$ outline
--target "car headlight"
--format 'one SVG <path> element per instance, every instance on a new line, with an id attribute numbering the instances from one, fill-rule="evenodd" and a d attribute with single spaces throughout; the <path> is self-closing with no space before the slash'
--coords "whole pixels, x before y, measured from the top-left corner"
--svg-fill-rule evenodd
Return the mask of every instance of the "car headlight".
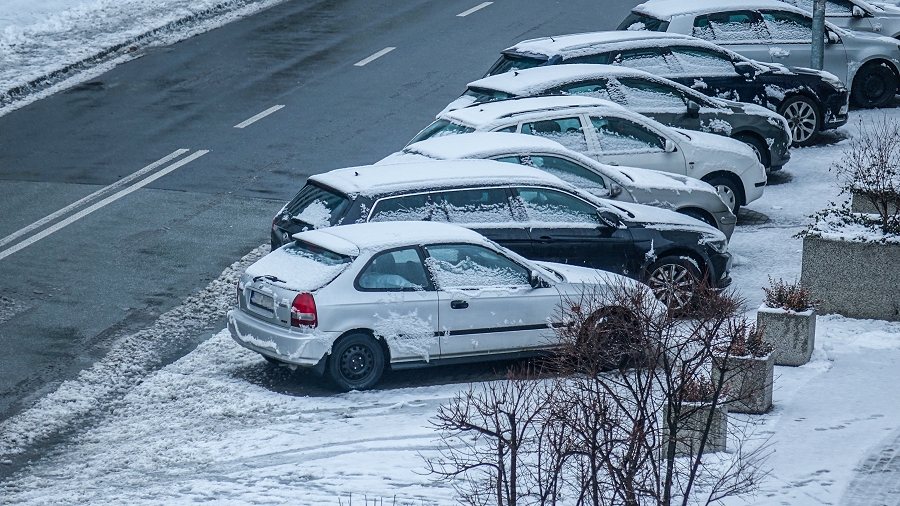
<path id="1" fill-rule="evenodd" d="M 704 244 L 712 249 L 718 253 L 725 253 L 727 250 L 727 240 L 719 237 L 707 236 L 701 237 L 700 243 Z"/>

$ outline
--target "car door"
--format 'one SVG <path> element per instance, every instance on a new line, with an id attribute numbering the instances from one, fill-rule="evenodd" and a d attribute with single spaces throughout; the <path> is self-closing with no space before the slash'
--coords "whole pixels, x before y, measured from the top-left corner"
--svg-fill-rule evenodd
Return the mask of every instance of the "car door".
<path id="1" fill-rule="evenodd" d="M 534 255 L 535 259 L 596 268 L 618 273 L 625 273 L 632 240 L 630 232 L 627 228 L 620 228 L 604 221 L 599 215 L 596 206 L 575 196 L 556 189 L 539 187 L 516 187 L 517 200 L 528 218 L 528 228 L 532 236 Z"/>
<path id="2" fill-rule="evenodd" d="M 549 325 L 557 313 L 560 298 L 556 289 L 544 283 L 537 287 L 531 287 L 529 269 L 496 251 L 481 245 L 469 244 L 432 244 L 426 246 L 426 264 L 437 286 L 440 324 L 441 359 L 478 355 L 530 351 L 543 348 L 553 341 L 553 332 Z"/>
<path id="3" fill-rule="evenodd" d="M 617 94 L 623 97 L 622 105 L 630 110 L 652 118 L 666 125 L 699 131 L 702 127 L 699 114 L 690 114 L 687 108 L 687 99 L 682 92 L 670 85 L 646 79 L 629 77 L 619 77 L 611 84 Z M 699 108 L 703 104 L 697 104 Z"/>
<path id="4" fill-rule="evenodd" d="M 528 135 L 535 135 L 551 139 L 576 152 L 584 153 L 588 151 L 588 143 L 586 139 L 581 116 L 563 114 L 557 117 L 550 117 L 540 120 L 521 123 L 518 127 L 520 133 Z"/>
<path id="5" fill-rule="evenodd" d="M 591 132 L 589 138 L 592 144 L 587 154 L 601 162 L 613 165 L 630 166 L 688 175 L 684 156 L 673 140 L 674 149 L 667 151 L 666 137 L 655 131 L 628 118 L 607 114 L 602 116 L 593 114 L 589 117 Z"/>
<path id="6" fill-rule="evenodd" d="M 748 58 L 764 62 L 772 60 L 769 52 L 768 33 L 759 13 L 751 10 L 734 10 L 707 14 L 698 16 L 694 19 L 692 35 L 736 52 Z"/>
<path id="7" fill-rule="evenodd" d="M 436 336 L 439 328 L 439 317 L 438 294 L 425 270 L 423 253 L 416 247 L 404 247 L 378 253 L 364 266 L 353 284 L 357 292 L 352 301 L 347 301 L 347 310 L 372 314 L 372 328 L 378 336 L 384 338 L 390 349 L 392 363 L 427 360 L 440 356 L 439 341 Z"/>
<path id="8" fill-rule="evenodd" d="M 737 71 L 729 53 L 709 48 L 685 45 L 686 46 L 674 46 L 669 49 L 677 67 L 671 76 L 664 76 L 694 89 L 706 95 L 767 106 L 768 101 L 764 86 L 757 81 L 754 76 L 744 76 Z"/>
<path id="9" fill-rule="evenodd" d="M 811 17 L 789 11 L 769 10 L 760 10 L 770 35 L 770 52 L 773 57 L 772 61 L 789 66 L 806 67 L 811 67 L 812 21 Z M 845 49 L 839 37 L 835 33 L 833 41 L 829 41 L 826 33 L 826 43 L 824 47 L 824 70 L 832 73 L 839 78 L 842 82 L 847 83 L 847 58 Z"/>

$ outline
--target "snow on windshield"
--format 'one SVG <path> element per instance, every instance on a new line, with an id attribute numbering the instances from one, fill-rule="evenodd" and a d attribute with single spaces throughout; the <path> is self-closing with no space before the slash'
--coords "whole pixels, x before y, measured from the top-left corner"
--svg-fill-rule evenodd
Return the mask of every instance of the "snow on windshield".
<path id="1" fill-rule="evenodd" d="M 302 211 L 296 218 L 311 225 L 316 229 L 329 227 L 331 220 L 331 211 L 326 204 L 326 203 L 320 200 L 315 200 Z"/>
<path id="2" fill-rule="evenodd" d="M 294 241 L 270 253 L 249 267 L 246 272 L 250 277 L 265 276 L 273 276 L 280 280 L 279 283 L 292 290 L 307 292 L 315 290 L 325 285 L 342 273 L 351 263 L 351 258 L 298 241 Z"/>

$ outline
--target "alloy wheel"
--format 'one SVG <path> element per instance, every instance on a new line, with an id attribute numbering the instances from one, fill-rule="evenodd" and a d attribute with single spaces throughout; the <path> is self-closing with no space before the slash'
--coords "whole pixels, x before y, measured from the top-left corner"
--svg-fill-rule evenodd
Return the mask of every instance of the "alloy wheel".
<path id="1" fill-rule="evenodd" d="M 687 266 L 671 263 L 666 263 L 655 269 L 649 277 L 648 284 L 658 300 L 662 301 L 669 309 L 676 310 L 685 308 L 690 302 L 694 294 L 694 277 Z"/>
<path id="2" fill-rule="evenodd" d="M 784 116 L 788 123 L 794 143 L 799 144 L 806 142 L 815 134 L 817 123 L 817 115 L 813 106 L 805 101 L 796 101 L 788 105 L 784 112 Z"/>

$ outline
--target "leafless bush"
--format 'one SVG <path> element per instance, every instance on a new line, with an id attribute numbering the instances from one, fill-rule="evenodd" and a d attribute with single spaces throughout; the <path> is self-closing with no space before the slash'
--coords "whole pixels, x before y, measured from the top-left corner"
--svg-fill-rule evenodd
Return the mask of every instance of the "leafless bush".
<path id="1" fill-rule="evenodd" d="M 614 505 L 635 506 L 710 503 L 752 491 L 759 483 L 761 454 L 744 447 L 745 438 L 731 434 L 738 446 L 725 453 L 703 455 L 710 437 L 719 435 L 713 423 L 726 402 L 726 382 L 715 380 L 713 357 L 748 344 L 747 329 L 734 322 L 742 302 L 730 293 L 702 289 L 690 318 L 676 318 L 658 304 L 646 286 L 625 282 L 608 290 L 589 288 L 561 305 L 556 336 L 560 344 L 558 354 L 548 364 L 556 376 L 539 381 L 515 378 L 469 389 L 440 410 L 435 423 L 445 441 L 440 458 L 428 461 L 429 470 L 445 478 L 452 478 L 465 504 L 552 505 L 562 500 L 572 504 L 598 506 Z M 680 451 L 687 430 L 692 433 L 689 454 Z M 743 345 L 734 343 L 736 336 L 745 340 Z"/>
<path id="2" fill-rule="evenodd" d="M 769 276 L 769 287 L 763 287 L 765 294 L 765 305 L 772 308 L 779 308 L 799 312 L 803 312 L 816 306 L 822 300 L 813 300 L 807 289 L 799 281 L 787 282 L 780 278 L 777 281 Z"/>

